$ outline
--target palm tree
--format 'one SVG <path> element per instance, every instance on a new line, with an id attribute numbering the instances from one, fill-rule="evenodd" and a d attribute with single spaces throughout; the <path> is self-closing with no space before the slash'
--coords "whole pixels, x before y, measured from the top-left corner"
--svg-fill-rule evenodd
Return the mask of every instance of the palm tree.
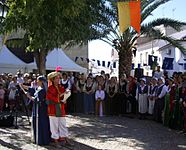
<path id="1" fill-rule="evenodd" d="M 153 40 L 157 39 L 161 39 L 167 41 L 184 52 L 185 48 L 181 45 L 177 39 L 174 39 L 165 35 L 157 28 L 155 27 L 162 25 L 166 26 L 165 27 L 169 26 L 176 30 L 176 31 L 180 31 L 182 26 L 186 24 L 186 23 L 171 19 L 166 18 L 156 19 L 150 22 L 146 23 L 143 22 L 151 15 L 153 11 L 163 4 L 164 4 L 170 1 L 171 0 L 141 0 L 141 31 L 140 36 L 137 33 L 133 28 L 129 27 L 126 31 L 121 34 L 120 35 L 119 28 L 118 18 L 117 11 L 116 2 L 113 0 L 109 0 L 109 2 L 108 6 L 104 11 L 101 16 L 104 21 L 99 23 L 94 26 L 95 37 L 104 41 L 114 47 L 117 52 L 118 52 L 119 58 L 119 76 L 120 76 L 125 73 L 128 75 L 130 75 L 131 68 L 132 64 L 132 58 L 134 53 L 137 49 L 137 39 L 141 36 L 145 36 L 148 37 Z"/>

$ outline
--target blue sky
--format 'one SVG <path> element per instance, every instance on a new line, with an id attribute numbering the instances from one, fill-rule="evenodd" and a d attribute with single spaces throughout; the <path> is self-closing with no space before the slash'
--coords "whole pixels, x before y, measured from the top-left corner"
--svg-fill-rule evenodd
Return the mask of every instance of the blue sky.
<path id="1" fill-rule="evenodd" d="M 186 23 L 186 0 L 170 0 L 172 1 L 168 2 L 165 4 L 161 6 L 153 12 L 153 16 L 149 17 L 149 21 L 150 20 L 154 19 L 158 17 L 163 17 L 175 19 L 182 21 L 185 21 Z"/>
<path id="2" fill-rule="evenodd" d="M 153 12 L 153 15 L 148 18 L 147 22 L 157 18 L 162 18 L 162 17 L 175 19 L 177 20 L 186 22 L 186 0 L 172 0 L 161 6 Z M 112 47 L 111 47 L 107 44 L 102 41 L 98 40 L 94 40 L 96 41 L 91 41 L 89 44 L 89 57 L 92 58 L 99 60 L 109 60 L 111 57 L 111 53 Z"/>

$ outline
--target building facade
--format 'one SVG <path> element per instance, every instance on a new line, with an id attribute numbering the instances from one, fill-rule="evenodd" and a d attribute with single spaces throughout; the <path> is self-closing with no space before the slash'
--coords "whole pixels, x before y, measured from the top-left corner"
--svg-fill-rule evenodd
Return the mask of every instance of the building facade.
<path id="1" fill-rule="evenodd" d="M 150 38 L 140 37 L 138 41 L 138 45 L 137 50 L 136 57 L 134 57 L 134 68 L 142 68 L 143 70 L 143 74 L 146 76 L 152 76 L 153 69 L 154 69 L 155 65 L 159 65 L 161 67 L 162 71 L 167 71 L 169 76 L 171 76 L 173 72 L 184 72 L 186 67 L 186 60 L 185 62 L 186 57 L 186 53 L 183 52 L 177 48 L 173 46 L 167 42 L 162 40 L 151 40 Z M 160 29 L 162 33 L 175 39 L 179 39 L 181 44 L 185 47 L 186 47 L 186 41 L 184 41 L 186 36 L 186 30 L 184 27 L 182 31 L 178 32 L 170 28 L 166 28 L 161 26 Z"/>

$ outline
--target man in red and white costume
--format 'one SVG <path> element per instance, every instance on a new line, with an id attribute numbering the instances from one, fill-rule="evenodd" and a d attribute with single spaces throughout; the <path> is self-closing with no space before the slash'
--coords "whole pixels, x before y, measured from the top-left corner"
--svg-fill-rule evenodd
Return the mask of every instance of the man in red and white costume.
<path id="1" fill-rule="evenodd" d="M 69 134 L 68 135 L 68 130 L 66 125 L 65 112 L 65 105 L 62 101 L 64 97 L 63 95 L 65 92 L 65 90 L 63 86 L 59 84 L 60 76 L 61 75 L 57 72 L 53 72 L 47 75 L 48 79 L 51 84 L 48 88 L 46 97 L 48 104 L 48 112 L 50 124 L 51 136 L 52 140 L 56 143 L 60 142 L 62 144 L 68 144 L 72 145 L 67 138 Z"/>

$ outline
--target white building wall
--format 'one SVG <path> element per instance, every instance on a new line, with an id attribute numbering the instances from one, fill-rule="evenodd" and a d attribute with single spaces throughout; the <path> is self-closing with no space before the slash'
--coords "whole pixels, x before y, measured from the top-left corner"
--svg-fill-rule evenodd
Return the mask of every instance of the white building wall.
<path id="1" fill-rule="evenodd" d="M 148 42 L 143 42 L 140 44 L 139 42 L 137 49 L 136 57 L 134 58 L 135 68 L 138 68 L 138 64 L 141 64 L 141 68 L 145 69 L 144 70 L 144 75 L 148 75 L 150 76 L 152 75 L 152 71 L 149 66 L 144 66 L 144 64 L 148 63 L 148 60 L 147 55 L 151 55 L 158 56 L 158 63 L 162 68 L 163 62 L 163 61 L 165 57 L 174 58 L 173 65 L 173 70 L 169 70 L 169 75 L 173 75 L 171 74 L 175 71 L 180 72 L 184 72 L 184 65 L 180 65 L 180 63 L 186 63 L 186 55 L 183 54 L 179 49 L 174 47 L 170 45 L 168 45 L 169 43 L 165 41 L 161 40 L 148 41 L 147 39 Z M 186 36 L 186 30 L 184 30 L 180 32 L 172 32 L 175 34 L 170 35 L 171 37 L 180 39 L 185 36 Z M 182 45 L 186 47 L 186 42 L 182 42 Z M 172 51 L 171 52 L 171 53 L 168 52 Z M 170 34 L 172 33 L 171 31 Z"/>
<path id="2" fill-rule="evenodd" d="M 150 70 L 150 66 L 148 66 L 148 57 L 149 55 L 153 55 L 158 57 L 158 64 L 162 65 L 162 57 L 160 55 L 159 48 L 167 44 L 165 43 L 167 42 L 160 40 L 153 40 L 155 41 L 151 41 L 147 43 L 141 44 L 138 45 L 137 50 L 136 57 L 134 57 L 134 60 L 135 68 L 138 68 L 138 64 L 140 64 L 141 68 L 145 69 L 144 70 L 144 75 L 147 76 L 152 76 L 152 70 Z"/>

